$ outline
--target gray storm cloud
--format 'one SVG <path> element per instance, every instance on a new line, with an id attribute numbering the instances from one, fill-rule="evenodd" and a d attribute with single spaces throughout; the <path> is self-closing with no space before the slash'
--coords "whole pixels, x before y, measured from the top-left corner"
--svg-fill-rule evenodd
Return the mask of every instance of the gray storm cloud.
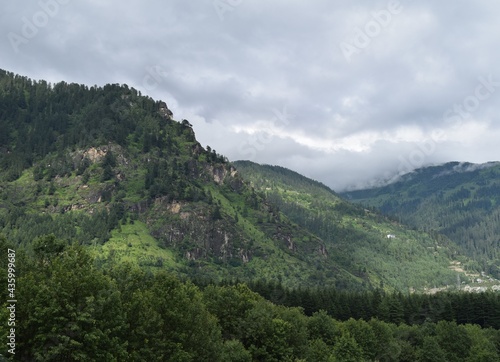
<path id="1" fill-rule="evenodd" d="M 42 0 L 31 3 L 9 2 L 4 5 L 0 23 L 1 68 L 34 78 L 87 84 L 126 83 L 155 98 L 165 100 L 178 119 L 187 118 L 193 123 L 198 139 L 233 160 L 248 158 L 258 162 L 282 165 L 324 182 L 337 190 L 362 186 L 428 164 L 454 160 L 476 162 L 496 161 L 498 152 L 500 77 L 498 3 L 493 1 L 381 1 L 331 2 L 321 0 L 304 2 L 250 0 L 162 1 L 98 1 Z"/>

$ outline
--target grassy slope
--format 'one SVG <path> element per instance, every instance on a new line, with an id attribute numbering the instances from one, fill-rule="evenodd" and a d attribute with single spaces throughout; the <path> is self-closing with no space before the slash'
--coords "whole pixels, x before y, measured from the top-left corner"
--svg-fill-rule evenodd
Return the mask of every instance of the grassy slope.
<path id="1" fill-rule="evenodd" d="M 104 245 L 95 245 L 91 247 L 91 251 L 98 261 L 103 262 L 113 261 L 118 263 L 125 262 L 152 270 L 162 267 L 165 267 L 171 270 L 178 270 L 182 266 L 177 260 L 175 254 L 170 250 L 159 247 L 157 241 L 151 236 L 147 227 L 143 222 L 135 221 L 134 223 L 120 226 L 120 229 L 116 229 L 112 232 L 112 236 Z"/>

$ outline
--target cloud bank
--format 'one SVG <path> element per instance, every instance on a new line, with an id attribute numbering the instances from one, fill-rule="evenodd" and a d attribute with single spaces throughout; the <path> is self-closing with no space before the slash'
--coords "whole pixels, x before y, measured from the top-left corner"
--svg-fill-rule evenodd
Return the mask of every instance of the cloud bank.
<path id="1" fill-rule="evenodd" d="M 0 24 L 1 68 L 34 78 L 56 82 L 61 80 L 88 84 L 125 83 L 154 98 L 166 101 L 177 119 L 187 118 L 193 125 L 198 139 L 233 160 L 245 159 L 288 167 L 323 182 L 337 190 L 360 187 L 424 165 L 449 161 L 484 162 L 498 160 L 500 131 L 499 112 L 500 77 L 498 3 L 493 1 L 413 1 L 409 0 L 340 2 L 316 0 L 310 2 L 245 0 L 168 1 L 107 1 L 41 0 L 30 4 L 11 2 L 4 4 Z"/>

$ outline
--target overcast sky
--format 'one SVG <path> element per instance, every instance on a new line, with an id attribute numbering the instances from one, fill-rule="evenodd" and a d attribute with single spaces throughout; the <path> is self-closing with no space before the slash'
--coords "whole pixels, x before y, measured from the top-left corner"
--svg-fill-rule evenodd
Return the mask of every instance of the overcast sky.
<path id="1" fill-rule="evenodd" d="M 158 100 L 165 100 L 177 120 L 187 119 L 193 124 L 198 140 L 234 160 L 243 159 L 284 166 L 323 182 L 338 191 L 393 176 L 427 164 L 451 161 L 487 162 L 500 159 L 500 20 L 500 2 L 493 0 L 466 1 L 462 0 L 329 1 L 253 0 L 79 1 L 73 0 L 3 1 L 0 16 L 0 68 L 36 79 L 103 85 L 107 83 L 125 83 Z"/>

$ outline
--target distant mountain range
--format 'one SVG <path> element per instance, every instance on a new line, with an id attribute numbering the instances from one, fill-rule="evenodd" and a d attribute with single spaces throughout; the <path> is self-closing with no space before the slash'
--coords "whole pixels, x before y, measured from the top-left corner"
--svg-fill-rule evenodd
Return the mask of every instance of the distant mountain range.
<path id="1" fill-rule="evenodd" d="M 418 169 L 401 177 L 397 182 L 381 187 L 347 192 L 342 195 L 345 199 L 368 206 L 376 208 L 394 219 L 412 226 L 419 230 L 442 233 L 460 247 L 462 253 L 473 259 L 477 267 L 500 278 L 500 162 L 480 164 L 452 162 L 441 165 Z"/>
<path id="2" fill-rule="evenodd" d="M 194 279 L 217 280 L 264 280 L 280 282 L 289 287 L 329 285 L 344 289 L 363 290 L 382 287 L 391 290 L 418 290 L 456 284 L 457 277 L 467 279 L 467 267 L 481 272 L 484 262 L 494 260 L 493 240 L 486 249 L 454 243 L 434 231 L 438 227 L 414 230 L 375 211 L 348 202 L 324 185 L 281 167 L 260 165 L 246 161 L 232 163 L 209 147 L 202 147 L 196 139 L 192 125 L 186 120 L 176 121 L 165 103 L 156 101 L 125 85 L 109 84 L 103 87 L 90 87 L 62 82 L 52 85 L 0 70 L 0 228 L 0 232 L 11 242 L 28 252 L 32 249 L 32 242 L 45 235 L 53 235 L 64 242 L 86 244 L 94 255 L 97 265 L 104 267 L 118 263 L 131 263 L 151 271 L 166 269 Z M 496 210 L 497 199 L 490 195 L 490 203 L 486 205 L 487 192 L 494 194 L 497 186 L 488 178 L 481 193 L 471 185 L 442 191 L 440 198 L 459 203 L 460 195 L 469 193 L 468 203 L 462 202 L 464 208 L 481 205 L 485 211 L 477 217 L 490 217 L 490 211 Z M 434 192 L 423 183 L 412 191 L 400 191 L 405 198 L 416 205 Z M 450 178 L 442 172 L 451 171 L 465 179 L 474 172 L 497 172 L 496 166 L 469 172 L 453 171 L 456 164 L 437 171 L 436 181 Z M 399 184 L 393 184 L 380 205 L 385 212 L 390 212 L 387 206 L 404 200 L 391 198 Z M 370 200 L 368 191 L 360 191 L 349 196 L 356 201 Z M 455 267 L 459 262 L 465 269 Z M 493 227 L 493 218 L 487 222 Z"/>

